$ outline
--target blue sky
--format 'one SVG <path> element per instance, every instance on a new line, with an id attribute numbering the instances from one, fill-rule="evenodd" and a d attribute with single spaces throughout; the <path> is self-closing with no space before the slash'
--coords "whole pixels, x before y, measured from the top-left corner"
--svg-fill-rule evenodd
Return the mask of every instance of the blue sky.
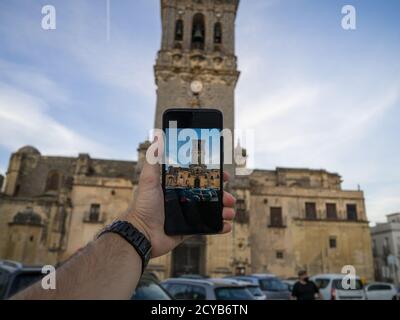
<path id="1" fill-rule="evenodd" d="M 343 175 L 345 189 L 356 189 L 359 184 L 365 192 L 368 217 L 373 221 L 385 221 L 384 215 L 400 210 L 400 125 L 400 0 L 356 0 L 338 1 L 300 0 L 242 0 L 237 22 L 237 51 L 241 73 L 236 96 L 236 127 L 255 129 L 257 149 L 251 154 L 257 167 L 271 169 L 277 166 L 323 168 Z M 0 8 L 0 172 L 5 172 L 11 152 L 26 144 L 35 145 L 43 154 L 60 155 L 76 155 L 80 152 L 87 152 L 96 157 L 123 159 L 136 159 L 136 147 L 145 139 L 154 122 L 155 102 L 155 87 L 152 69 L 160 42 L 160 13 L 158 0 L 111 0 L 111 37 L 107 42 L 106 13 L 106 0 L 35 0 L 1 0 Z M 346 31 L 341 28 L 341 7 L 346 4 L 353 4 L 357 11 L 357 31 Z M 57 29 L 52 31 L 41 30 L 41 7 L 47 4 L 55 5 L 57 12 Z"/>

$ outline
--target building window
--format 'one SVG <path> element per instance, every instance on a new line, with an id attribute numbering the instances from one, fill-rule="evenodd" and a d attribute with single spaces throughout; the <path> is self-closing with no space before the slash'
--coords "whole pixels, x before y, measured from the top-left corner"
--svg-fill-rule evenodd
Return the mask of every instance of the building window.
<path id="1" fill-rule="evenodd" d="M 175 30 L 175 41 L 181 41 L 183 40 L 184 32 L 184 24 L 182 19 L 180 19 L 176 21 Z"/>
<path id="2" fill-rule="evenodd" d="M 337 248 L 337 241 L 336 237 L 332 236 L 334 237 L 330 237 L 329 240 L 329 248 L 333 249 Z"/>
<path id="3" fill-rule="evenodd" d="M 272 227 L 277 227 L 279 228 L 284 227 L 282 212 L 282 208 L 280 207 L 271 207 L 270 210 L 270 222 L 269 226 Z"/>
<path id="4" fill-rule="evenodd" d="M 276 258 L 279 259 L 283 259 L 284 258 L 284 254 L 283 251 L 277 251 L 276 254 Z"/>
<path id="5" fill-rule="evenodd" d="M 90 221 L 88 222 L 99 222 L 100 220 L 100 204 L 91 204 L 88 220 Z"/>
<path id="6" fill-rule="evenodd" d="M 306 218 L 306 219 L 311 220 L 315 220 L 317 219 L 316 204 L 317 203 L 313 203 L 309 202 L 305 204 Z"/>
<path id="7" fill-rule="evenodd" d="M 335 203 L 327 203 L 326 205 L 327 219 L 334 220 L 338 219 L 337 218 L 337 208 Z"/>
<path id="8" fill-rule="evenodd" d="M 390 246 L 389 239 L 390 238 L 386 237 L 384 239 L 383 249 L 383 253 L 385 257 L 389 256 L 391 254 L 391 250 Z"/>
<path id="9" fill-rule="evenodd" d="M 235 221 L 239 223 L 247 223 L 248 221 L 248 217 L 246 208 L 246 204 L 244 199 L 237 199 L 236 204 L 236 216 Z"/>
<path id="10" fill-rule="evenodd" d="M 205 38 L 205 19 L 203 14 L 199 13 L 198 13 L 193 16 L 192 36 L 192 49 L 204 50 Z"/>
<path id="11" fill-rule="evenodd" d="M 60 184 L 60 174 L 57 172 L 50 172 L 48 175 L 45 188 L 45 191 L 58 191 Z"/>
<path id="12" fill-rule="evenodd" d="M 220 22 L 217 22 L 214 26 L 214 43 L 217 44 L 221 44 L 222 42 L 222 26 Z"/>
<path id="13" fill-rule="evenodd" d="M 357 206 L 354 204 L 347 204 L 347 220 L 353 221 L 357 221 Z"/>

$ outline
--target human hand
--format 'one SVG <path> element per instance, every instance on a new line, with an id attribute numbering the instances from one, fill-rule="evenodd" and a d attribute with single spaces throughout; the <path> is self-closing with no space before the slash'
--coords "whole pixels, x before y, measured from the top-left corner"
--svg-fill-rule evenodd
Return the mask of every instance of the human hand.
<path id="1" fill-rule="evenodd" d="M 124 216 L 123 219 L 131 223 L 140 231 L 141 231 L 152 244 L 152 258 L 161 256 L 169 252 L 181 243 L 187 237 L 179 236 L 169 236 L 165 234 L 164 227 L 165 216 L 164 207 L 164 194 L 161 186 L 160 173 L 160 164 L 151 165 L 145 160 L 140 178 L 137 192 L 134 201 Z M 232 221 L 235 215 L 234 206 L 236 199 L 230 194 L 224 191 L 223 200 L 223 213 L 224 225 L 221 234 L 229 233 L 232 229 Z M 230 178 L 226 172 L 224 175 L 224 182 Z"/>

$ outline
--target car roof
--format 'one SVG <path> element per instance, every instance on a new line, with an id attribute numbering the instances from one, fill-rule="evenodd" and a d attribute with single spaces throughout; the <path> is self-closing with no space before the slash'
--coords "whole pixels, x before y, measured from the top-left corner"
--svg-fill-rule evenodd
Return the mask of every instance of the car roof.
<path id="1" fill-rule="evenodd" d="M 25 272 L 37 272 L 37 271 L 41 272 L 42 268 L 42 266 L 29 265 L 25 265 L 21 263 L 15 261 L 9 260 L 0 260 L 0 268 L 9 272 L 14 272 L 18 271 Z"/>
<path id="2" fill-rule="evenodd" d="M 218 279 L 214 278 L 208 279 L 196 279 L 176 278 L 171 278 L 161 282 L 163 284 L 169 283 L 182 284 L 202 285 L 206 285 L 214 287 L 241 287 L 249 285 L 247 282 L 242 284 L 228 279 Z"/>
<path id="3" fill-rule="evenodd" d="M 273 274 L 265 273 L 257 273 L 259 274 L 254 274 L 247 276 L 249 277 L 262 278 L 277 278 L 277 276 Z"/>
<path id="4" fill-rule="evenodd" d="M 282 282 L 289 284 L 293 284 L 297 282 L 297 280 L 282 280 Z"/>
<path id="5" fill-rule="evenodd" d="M 391 283 L 383 282 L 373 282 L 366 284 L 366 287 L 373 285 L 388 285 L 394 287 L 395 287 L 395 285 Z"/>
<path id="6" fill-rule="evenodd" d="M 255 286 L 255 284 L 249 281 L 240 280 L 240 279 L 223 278 L 221 279 L 212 279 L 219 283 L 227 284 L 231 284 L 239 286 L 247 286 L 245 287 L 251 286 Z"/>
<path id="7" fill-rule="evenodd" d="M 341 279 L 348 275 L 344 274 L 336 274 L 332 273 L 328 274 L 328 273 L 326 274 L 318 274 L 311 277 L 312 279 L 319 278 L 338 279 Z M 358 279 L 359 281 L 360 277 L 359 276 L 355 276 L 357 280 Z"/>

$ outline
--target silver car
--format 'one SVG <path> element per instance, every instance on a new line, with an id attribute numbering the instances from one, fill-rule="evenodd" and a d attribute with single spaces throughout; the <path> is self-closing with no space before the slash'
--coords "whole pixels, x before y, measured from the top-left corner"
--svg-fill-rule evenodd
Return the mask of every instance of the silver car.
<path id="1" fill-rule="evenodd" d="M 166 289 L 173 298 L 177 300 L 255 300 L 254 296 L 250 292 L 247 287 L 248 283 L 233 283 L 232 281 L 228 281 L 224 279 L 207 279 L 203 280 L 179 278 L 172 278 L 161 282 L 162 287 Z"/>
<path id="2" fill-rule="evenodd" d="M 398 299 L 396 287 L 393 284 L 389 283 L 380 282 L 376 282 L 374 283 L 369 283 L 369 284 L 365 286 L 365 290 L 366 294 L 368 300 L 396 300 Z"/>
<path id="3" fill-rule="evenodd" d="M 289 300 L 291 296 L 291 292 L 289 291 L 288 286 L 284 283 L 276 276 L 272 274 L 252 274 L 254 275 L 240 276 L 233 276 L 228 278 L 230 278 L 250 282 L 259 286 L 262 291 L 266 296 L 267 300 Z"/>
<path id="4" fill-rule="evenodd" d="M 355 287 L 347 289 L 343 287 L 343 280 L 346 275 L 340 274 L 320 274 L 312 277 L 309 279 L 317 285 L 324 300 L 366 300 L 366 294 L 362 283 L 359 277 L 355 277 Z"/>

